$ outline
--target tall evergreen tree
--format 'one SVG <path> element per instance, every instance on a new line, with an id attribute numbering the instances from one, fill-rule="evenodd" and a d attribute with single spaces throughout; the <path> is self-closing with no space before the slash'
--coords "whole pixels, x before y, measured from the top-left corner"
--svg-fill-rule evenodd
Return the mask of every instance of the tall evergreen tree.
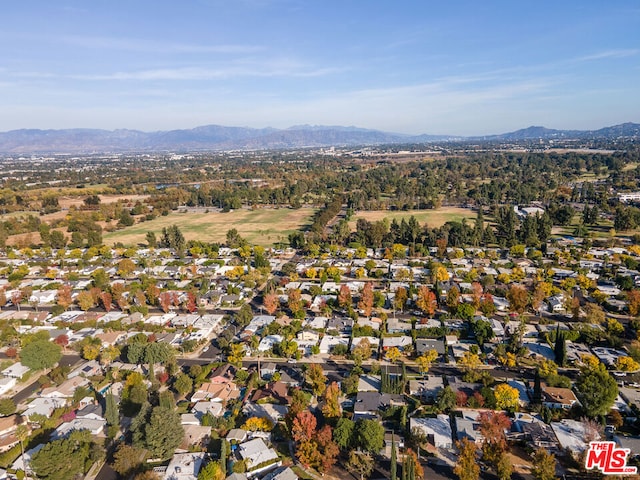
<path id="1" fill-rule="evenodd" d="M 559 325 L 556 331 L 556 339 L 554 347 L 555 359 L 556 363 L 560 366 L 564 366 L 566 359 L 566 338 L 564 332 L 560 331 Z"/>
<path id="2" fill-rule="evenodd" d="M 393 480 L 397 480 L 397 456 L 395 443 L 393 433 L 392 436 L 391 458 L 390 475 L 390 479 Z"/>
<path id="3" fill-rule="evenodd" d="M 119 425 L 119 414 L 118 407 L 113 394 L 110 390 L 105 397 L 106 406 L 105 404 L 105 418 L 109 426 L 115 426 Z"/>
<path id="4" fill-rule="evenodd" d="M 220 462 L 222 471 L 225 477 L 226 477 L 227 471 L 227 443 L 225 439 L 221 439 L 220 458 Z"/>
<path id="5" fill-rule="evenodd" d="M 536 405 L 540 405 L 542 402 L 542 396 L 541 383 L 540 374 L 538 369 L 536 369 L 534 380 L 533 399 L 533 403 Z"/>

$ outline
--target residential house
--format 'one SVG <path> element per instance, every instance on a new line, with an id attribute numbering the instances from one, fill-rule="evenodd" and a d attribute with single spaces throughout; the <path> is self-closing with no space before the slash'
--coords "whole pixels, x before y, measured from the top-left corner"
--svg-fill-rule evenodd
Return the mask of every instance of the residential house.
<path id="1" fill-rule="evenodd" d="M 198 401 L 192 408 L 192 412 L 200 421 L 207 413 L 215 417 L 220 417 L 222 414 L 224 409 L 220 402 L 204 401 Z"/>
<path id="2" fill-rule="evenodd" d="M 5 376 L 17 379 L 21 379 L 30 369 L 19 362 L 17 362 L 3 370 L 1 373 Z"/>
<path id="3" fill-rule="evenodd" d="M 268 351 L 273 349 L 275 345 L 280 344 L 283 340 L 283 336 L 279 335 L 268 335 L 261 339 L 258 347 L 258 351 L 263 352 Z"/>
<path id="4" fill-rule="evenodd" d="M 0 395 L 4 395 L 9 392 L 15 387 L 17 383 L 17 379 L 16 378 L 8 377 L 4 377 L 0 378 Z"/>
<path id="5" fill-rule="evenodd" d="M 16 430 L 19 425 L 23 423 L 23 419 L 20 415 L 14 414 L 6 417 L 0 417 L 0 452 L 3 452 L 9 449 L 18 443 L 18 439 L 15 435 Z"/>
<path id="6" fill-rule="evenodd" d="M 23 412 L 23 416 L 28 419 L 34 415 L 42 415 L 46 417 L 50 417 L 55 409 L 63 407 L 66 403 L 65 399 L 36 397 L 27 407 L 27 409 Z"/>
<path id="7" fill-rule="evenodd" d="M 558 447 L 558 442 L 552 427 L 541 421 L 531 421 L 533 422 L 523 423 L 522 430 L 526 441 L 535 448 L 542 448 L 550 452 L 557 451 Z"/>
<path id="8" fill-rule="evenodd" d="M 218 384 L 231 382 L 235 377 L 235 369 L 232 365 L 227 363 L 217 368 L 210 374 L 209 381 L 212 383 L 218 383 Z"/>
<path id="9" fill-rule="evenodd" d="M 101 374 L 103 370 L 101 364 L 96 360 L 90 360 L 92 361 L 87 361 L 69 373 L 68 378 L 71 379 L 80 376 L 85 377 L 89 377 Z"/>
<path id="10" fill-rule="evenodd" d="M 384 337 L 382 340 L 382 349 L 386 351 L 387 350 L 394 347 L 399 349 L 401 351 L 408 347 L 413 345 L 412 337 L 408 336 L 396 336 L 394 337 Z"/>
<path id="11" fill-rule="evenodd" d="M 264 388 L 260 388 L 255 391 L 251 398 L 251 401 L 256 403 L 261 400 L 267 399 L 271 403 L 275 402 L 286 406 L 289 403 L 290 399 L 288 395 L 288 387 L 283 382 L 278 381 L 267 384 Z"/>
<path id="12" fill-rule="evenodd" d="M 328 320 L 326 328 L 327 331 L 331 330 L 335 330 L 341 333 L 346 334 L 350 334 L 353 327 L 354 323 L 353 319 L 346 317 L 333 317 Z"/>
<path id="13" fill-rule="evenodd" d="M 409 381 L 409 393 L 413 396 L 419 397 L 423 401 L 431 403 L 435 402 L 440 391 L 444 389 L 444 383 L 441 376 L 429 375 L 429 376 L 419 379 Z"/>
<path id="14" fill-rule="evenodd" d="M 450 420 L 448 415 L 440 414 L 435 418 L 411 418 L 409 426 L 412 432 L 416 429 L 426 436 L 428 442 L 438 448 L 450 449 L 453 447 L 452 432 Z"/>
<path id="15" fill-rule="evenodd" d="M 321 354 L 328 354 L 338 345 L 343 345 L 348 346 L 349 341 L 349 337 L 325 335 L 322 339 L 320 343 L 319 348 Z"/>
<path id="16" fill-rule="evenodd" d="M 387 332 L 391 334 L 398 333 L 406 333 L 412 331 L 412 323 L 404 321 L 400 319 L 395 318 L 387 319 Z"/>
<path id="17" fill-rule="evenodd" d="M 576 456 L 580 454 L 586 450 L 588 446 L 585 440 L 587 431 L 584 423 L 570 419 L 565 419 L 559 422 L 551 422 L 551 427 L 555 434 L 561 449 L 568 451 L 573 455 Z"/>
<path id="18" fill-rule="evenodd" d="M 262 478 L 262 480 L 296 480 L 299 478 L 293 470 L 289 467 L 280 467 Z"/>
<path id="19" fill-rule="evenodd" d="M 39 396 L 46 398 L 69 399 L 73 397 L 76 388 L 89 385 L 89 380 L 83 377 L 77 377 L 73 378 L 70 378 L 58 386 L 43 389 Z"/>
<path id="20" fill-rule="evenodd" d="M 281 465 L 278 455 L 275 450 L 267 446 L 263 439 L 259 438 L 255 438 L 239 445 L 237 451 L 239 458 L 245 461 L 247 472 L 247 476 L 250 478 L 259 474 L 270 470 Z"/>
<path id="21" fill-rule="evenodd" d="M 68 437 L 73 431 L 88 430 L 93 435 L 100 435 L 104 430 L 106 423 L 104 420 L 97 420 L 89 418 L 79 418 L 79 417 L 67 422 L 63 423 L 57 427 L 51 435 L 51 440 L 56 440 Z"/>
<path id="22" fill-rule="evenodd" d="M 578 400 L 574 392 L 570 388 L 552 387 L 543 384 L 541 385 L 542 395 L 542 404 L 548 408 L 553 409 L 562 409 L 566 410 L 570 409 L 573 405 L 578 403 Z"/>
<path id="23" fill-rule="evenodd" d="M 98 403 L 93 403 L 84 407 L 76 412 L 76 418 L 83 418 L 96 420 L 101 421 L 105 421 L 103 407 Z"/>
<path id="24" fill-rule="evenodd" d="M 203 465 L 205 453 L 201 452 L 196 453 L 183 453 L 175 454 L 168 465 L 164 475 L 163 480 L 197 480 L 200 470 Z"/>
<path id="25" fill-rule="evenodd" d="M 263 379 L 269 379 L 276 373 L 277 369 L 277 365 L 273 362 L 266 362 L 261 365 L 260 370 L 260 377 Z"/>
<path id="26" fill-rule="evenodd" d="M 416 354 L 421 355 L 434 349 L 438 354 L 438 356 L 444 355 L 446 351 L 445 346 L 443 339 L 416 338 Z"/>
<path id="27" fill-rule="evenodd" d="M 377 352 L 381 340 L 377 337 L 362 336 L 364 337 L 353 337 L 351 345 L 351 352 L 365 339 L 369 342 L 372 352 Z"/>
<path id="28" fill-rule="evenodd" d="M 358 392 L 354 406 L 354 419 L 359 419 L 363 418 L 368 419 L 373 419 L 378 418 L 379 412 L 389 407 L 406 405 L 403 396 L 399 394 L 384 394 L 376 392 L 363 391 L 365 392 Z"/>
<path id="29" fill-rule="evenodd" d="M 235 428 L 237 429 L 231 429 L 226 436 L 226 440 L 232 444 L 236 444 L 241 443 L 245 441 L 247 437 L 247 431 L 243 429 Z"/>
<path id="30" fill-rule="evenodd" d="M 479 423 L 477 420 L 480 412 L 476 410 L 462 410 L 462 417 L 455 417 L 456 431 L 456 439 L 461 440 L 464 438 L 468 438 L 471 442 L 479 445 L 483 442 L 484 438 L 480 432 L 479 427 Z"/>
<path id="31" fill-rule="evenodd" d="M 358 392 L 379 392 L 381 387 L 381 380 L 380 376 L 366 375 L 360 375 L 358 382 Z"/>
<path id="32" fill-rule="evenodd" d="M 248 402 L 244 405 L 242 410 L 246 417 L 251 417 L 266 418 L 275 424 L 284 418 L 288 411 L 288 406 L 272 404 L 269 403 L 259 404 Z"/>
<path id="33" fill-rule="evenodd" d="M 231 382 L 220 384 L 216 383 L 206 382 L 201 385 L 192 396 L 190 400 L 192 402 L 197 402 L 203 400 L 208 400 L 216 402 L 226 402 L 233 399 L 239 398 L 240 392 L 235 383 Z"/>

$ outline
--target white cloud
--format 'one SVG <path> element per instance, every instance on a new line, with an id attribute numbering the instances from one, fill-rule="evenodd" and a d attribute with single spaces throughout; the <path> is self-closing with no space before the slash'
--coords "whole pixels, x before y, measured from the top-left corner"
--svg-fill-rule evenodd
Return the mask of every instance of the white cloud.
<path id="1" fill-rule="evenodd" d="M 168 42 L 161 42 L 150 40 L 134 38 L 97 37 L 89 36 L 63 36 L 58 38 L 63 42 L 78 47 L 90 49 L 101 49 L 120 50 L 160 54 L 167 53 L 177 54 L 194 53 L 213 53 L 228 54 L 253 53 L 264 51 L 266 47 L 259 45 L 225 44 L 214 44 L 210 45 Z"/>
<path id="2" fill-rule="evenodd" d="M 584 56 L 579 57 L 575 60 L 580 61 L 590 61 L 606 59 L 615 58 L 623 58 L 637 55 L 640 51 L 640 50 L 636 49 L 618 49 L 612 50 L 604 51 Z"/>

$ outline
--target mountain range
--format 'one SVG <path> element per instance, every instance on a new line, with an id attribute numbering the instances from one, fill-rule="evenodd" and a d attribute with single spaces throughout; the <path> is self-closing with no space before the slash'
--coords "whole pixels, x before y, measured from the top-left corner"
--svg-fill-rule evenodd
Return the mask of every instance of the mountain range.
<path id="1" fill-rule="evenodd" d="M 0 154 L 67 153 L 71 154 L 135 152 L 229 150 L 255 150 L 339 146 L 359 146 L 389 144 L 402 144 L 465 141 L 516 141 L 566 139 L 597 139 L 610 140 L 622 137 L 640 139 L 640 124 L 625 123 L 590 131 L 568 130 L 557 130 L 536 126 L 498 135 L 467 137 L 448 135 L 408 135 L 354 127 L 301 125 L 285 129 L 267 128 L 262 129 L 213 125 L 202 126 L 190 129 L 148 132 L 124 129 L 113 130 L 87 129 L 72 129 L 50 130 L 26 129 L 0 132 Z"/>

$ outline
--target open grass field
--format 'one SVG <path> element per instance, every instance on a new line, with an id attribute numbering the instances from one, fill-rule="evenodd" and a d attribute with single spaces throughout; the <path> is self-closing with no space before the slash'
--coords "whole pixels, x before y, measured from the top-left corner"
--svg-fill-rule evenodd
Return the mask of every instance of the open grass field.
<path id="1" fill-rule="evenodd" d="M 440 207 L 442 208 L 431 210 L 419 210 L 397 211 L 382 210 L 368 211 L 359 211 L 355 214 L 350 223 L 351 230 L 355 230 L 357 219 L 362 218 L 372 222 L 382 220 L 386 218 L 390 222 L 395 218 L 399 223 L 403 217 L 407 222 L 412 215 L 422 225 L 426 224 L 432 228 L 439 227 L 449 221 L 460 221 L 464 218 L 471 220 L 476 218 L 477 214 L 473 210 L 457 207 Z"/>
<path id="2" fill-rule="evenodd" d="M 316 210 L 311 208 L 291 209 L 287 208 L 273 209 L 266 208 L 253 210 L 243 209 L 225 213 L 185 213 L 173 212 L 166 216 L 159 217 L 151 221 L 140 223 L 124 229 L 104 234 L 103 239 L 107 245 L 119 242 L 133 246 L 146 243 L 145 238 L 147 231 L 153 231 L 159 239 L 163 228 L 176 224 L 187 240 L 199 240 L 207 242 L 224 242 L 226 238 L 226 232 L 235 227 L 241 236 L 252 244 L 269 246 L 281 241 L 286 241 L 289 234 L 311 223 L 311 218 Z"/>

